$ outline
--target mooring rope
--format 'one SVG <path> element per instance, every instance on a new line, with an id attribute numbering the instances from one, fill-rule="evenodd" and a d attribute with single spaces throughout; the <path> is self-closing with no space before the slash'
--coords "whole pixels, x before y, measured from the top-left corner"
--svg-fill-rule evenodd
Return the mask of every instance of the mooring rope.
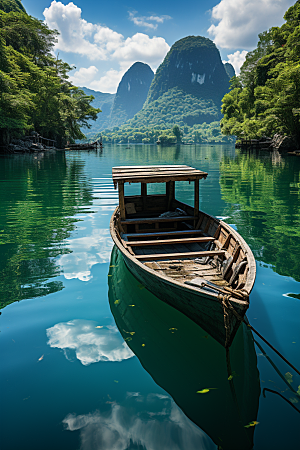
<path id="1" fill-rule="evenodd" d="M 229 294 L 225 296 L 221 294 L 220 293 L 218 297 L 223 306 L 223 308 L 224 312 L 226 308 L 229 308 L 232 312 L 237 318 L 240 322 L 243 322 L 256 334 L 281 358 L 298 374 L 300 375 L 300 371 L 292 364 L 274 347 L 256 330 L 250 324 L 246 322 L 244 318 L 239 315 L 231 304 L 229 300 L 230 299 L 230 295 Z M 226 326 L 225 324 L 226 337 L 226 342 L 228 341 L 227 330 Z M 227 316 L 225 319 L 225 313 L 224 316 L 224 324 L 227 320 Z"/>

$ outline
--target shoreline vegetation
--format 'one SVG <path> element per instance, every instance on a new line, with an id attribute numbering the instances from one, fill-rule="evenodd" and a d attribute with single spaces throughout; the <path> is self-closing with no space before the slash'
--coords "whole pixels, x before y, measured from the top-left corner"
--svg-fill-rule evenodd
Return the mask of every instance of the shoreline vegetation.
<path id="1" fill-rule="evenodd" d="M 300 1 L 297 0 L 295 4 L 288 9 L 284 16 L 286 22 L 280 27 L 273 27 L 259 35 L 259 40 L 257 48 L 247 54 L 246 59 L 241 69 L 240 76 L 231 78 L 231 91 L 223 97 L 222 113 L 224 116 L 221 122 L 222 133 L 226 135 L 235 135 L 239 140 L 248 139 L 258 139 L 272 136 L 273 140 L 282 141 L 284 150 L 300 148 L 300 64 L 299 60 L 300 52 Z"/>
<path id="2" fill-rule="evenodd" d="M 83 91 L 68 81 L 68 73 L 73 68 L 60 59 L 52 57 L 52 51 L 58 32 L 49 29 L 42 21 L 28 15 L 20 2 L 13 0 L 0 0 L 0 145 L 4 147 L 11 143 L 12 139 L 19 139 L 33 132 L 37 133 L 47 139 L 54 140 L 61 149 L 68 141 L 73 142 L 77 139 L 86 138 L 80 127 L 90 128 L 88 120 L 95 120 L 100 109 L 92 108 L 91 103 L 94 97 L 85 95 Z"/>

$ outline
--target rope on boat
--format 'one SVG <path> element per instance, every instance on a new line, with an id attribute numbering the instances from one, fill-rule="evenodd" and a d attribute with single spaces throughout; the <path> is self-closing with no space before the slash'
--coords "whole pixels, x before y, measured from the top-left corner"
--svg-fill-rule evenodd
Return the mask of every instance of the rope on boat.
<path id="1" fill-rule="evenodd" d="M 300 371 L 292 364 L 276 349 L 256 330 L 250 324 L 246 322 L 244 318 L 239 315 L 231 304 L 229 300 L 230 299 L 230 295 L 229 294 L 225 296 L 221 294 L 220 293 L 218 298 L 221 302 L 223 306 L 224 312 L 224 321 L 225 325 L 226 335 L 225 348 L 228 341 L 228 337 L 229 331 L 226 325 L 228 318 L 227 320 L 227 316 L 228 312 L 225 316 L 225 310 L 228 308 L 237 318 L 240 322 L 243 322 L 256 334 L 279 356 L 298 374 L 300 375 Z"/>

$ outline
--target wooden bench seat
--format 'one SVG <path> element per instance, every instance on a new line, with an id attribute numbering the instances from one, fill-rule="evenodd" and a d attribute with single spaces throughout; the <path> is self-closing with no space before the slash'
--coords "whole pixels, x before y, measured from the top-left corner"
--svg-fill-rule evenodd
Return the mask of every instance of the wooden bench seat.
<path id="1" fill-rule="evenodd" d="M 190 238 L 184 237 L 180 239 L 164 239 L 160 240 L 132 241 L 126 241 L 126 245 L 131 247 L 135 246 L 144 246 L 174 244 L 178 244 L 182 243 L 186 244 L 191 243 L 204 243 L 211 242 L 215 240 L 213 237 L 196 237 Z"/>
<path id="2" fill-rule="evenodd" d="M 213 257 L 214 256 L 225 255 L 226 252 L 223 250 L 219 250 L 215 251 L 199 251 L 195 252 L 173 253 L 156 254 L 144 255 L 135 255 L 135 258 L 141 261 L 169 260 L 195 258 L 205 257 L 209 256 Z"/>
<path id="3" fill-rule="evenodd" d="M 146 224 L 175 222 L 182 221 L 193 220 L 197 217 L 193 216 L 177 216 L 173 217 L 162 217 L 142 218 L 137 218 L 121 220 L 121 224 L 123 225 L 140 224 Z"/>
<path id="4" fill-rule="evenodd" d="M 122 235 L 125 240 L 129 238 L 152 238 L 166 236 L 194 235 L 192 234 L 199 235 L 203 235 L 203 231 L 201 230 L 197 230 L 193 229 L 195 230 L 185 230 L 171 231 L 167 231 L 140 233 L 129 233 L 125 234 L 125 233 Z"/>

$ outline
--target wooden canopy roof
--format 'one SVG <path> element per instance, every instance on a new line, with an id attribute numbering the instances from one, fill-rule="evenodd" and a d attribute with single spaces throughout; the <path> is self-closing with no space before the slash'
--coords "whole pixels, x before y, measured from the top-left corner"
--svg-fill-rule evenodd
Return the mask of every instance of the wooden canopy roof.
<path id="1" fill-rule="evenodd" d="M 156 165 L 154 166 L 120 166 L 112 168 L 112 176 L 114 185 L 116 189 L 118 183 L 123 185 L 125 182 L 134 183 L 156 183 L 172 181 L 192 181 L 207 177 L 207 173 L 189 166 L 183 165 Z"/>

